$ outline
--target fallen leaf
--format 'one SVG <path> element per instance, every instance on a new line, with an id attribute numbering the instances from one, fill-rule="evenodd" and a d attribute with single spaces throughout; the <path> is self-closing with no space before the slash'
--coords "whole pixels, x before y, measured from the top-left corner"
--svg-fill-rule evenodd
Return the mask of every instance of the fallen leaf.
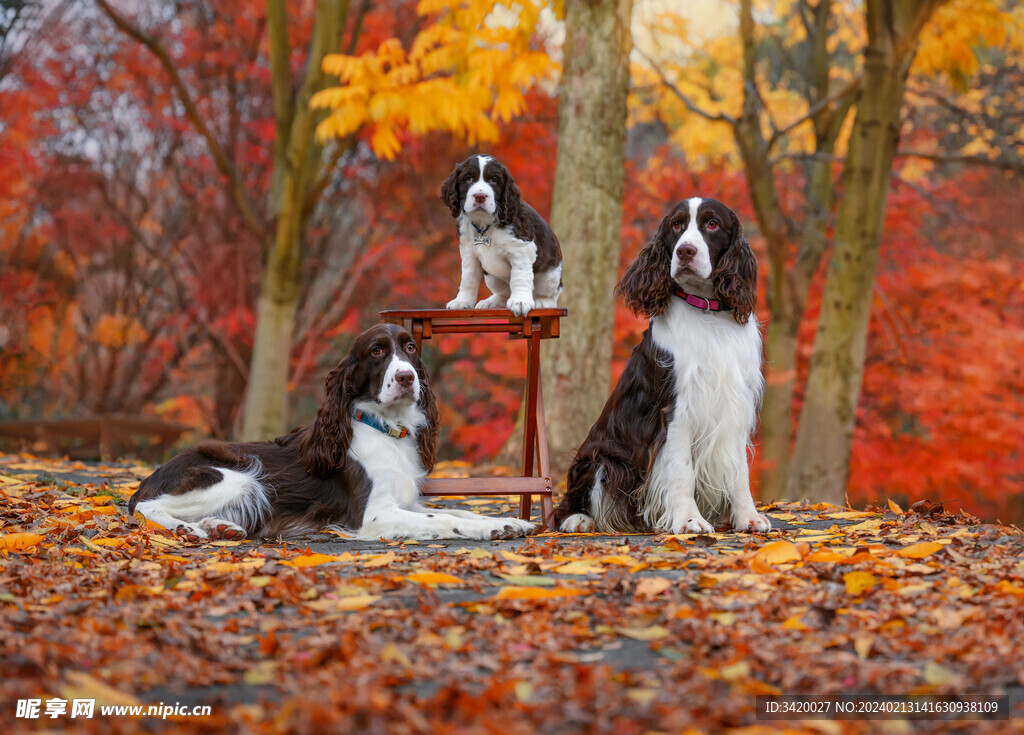
<path id="1" fill-rule="evenodd" d="M 899 557 L 915 559 L 920 559 L 930 555 L 944 548 L 944 544 L 936 542 L 920 542 L 902 548 L 896 551 L 895 555 Z"/>
<path id="2" fill-rule="evenodd" d="M 0 535 L 0 550 L 5 551 L 18 551 L 30 549 L 45 539 L 45 535 L 33 533 L 22 532 L 3 535 Z"/>
<path id="3" fill-rule="evenodd" d="M 463 580 L 448 574 L 437 572 L 416 572 L 405 576 L 407 580 L 426 586 L 434 586 L 440 584 L 461 584 Z"/>
<path id="4" fill-rule="evenodd" d="M 877 578 L 869 572 L 863 571 L 852 571 L 843 575 L 847 594 L 857 596 L 874 588 L 877 584 Z"/>
<path id="5" fill-rule="evenodd" d="M 494 596 L 495 599 L 504 600 L 533 600 L 584 595 L 590 594 L 589 590 L 573 588 L 554 588 L 550 589 L 535 587 L 506 586 L 500 588 Z"/>
<path id="6" fill-rule="evenodd" d="M 306 602 L 305 606 L 311 609 L 321 612 L 343 612 L 363 610 L 382 598 L 378 595 L 356 595 L 334 598 L 327 598 Z"/>
<path id="7" fill-rule="evenodd" d="M 671 631 L 660 625 L 653 625 L 648 627 L 636 628 L 630 628 L 620 627 L 615 629 L 619 634 L 634 640 L 646 641 L 662 639 L 671 635 Z"/>
<path id="8" fill-rule="evenodd" d="M 789 541 L 783 540 L 777 540 L 764 545 L 755 553 L 755 558 L 767 564 L 779 564 L 792 561 L 800 561 L 801 555 L 796 545 Z"/>

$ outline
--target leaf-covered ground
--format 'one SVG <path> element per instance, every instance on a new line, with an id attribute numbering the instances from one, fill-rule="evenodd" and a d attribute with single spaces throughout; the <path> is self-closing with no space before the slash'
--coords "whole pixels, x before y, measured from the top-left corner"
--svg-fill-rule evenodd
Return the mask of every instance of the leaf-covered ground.
<path id="1" fill-rule="evenodd" d="M 126 463 L 104 466 L 0 456 L 0 706 L 13 730 L 70 729 L 101 732 L 241 730 L 247 732 L 515 733 L 784 732 L 803 733 L 1020 732 L 1024 722 L 1024 536 L 1018 529 L 947 514 L 939 506 L 850 512 L 826 505 L 779 504 L 766 508 L 778 530 L 766 535 L 624 536 L 547 534 L 508 542 L 366 543 L 326 533 L 287 543 L 221 541 L 193 547 L 125 515 L 124 504 L 148 469 Z M 1009 693 L 1014 717 L 1003 722 L 873 721 L 756 721 L 756 694 Z M 14 719 L 18 699 L 82 698 L 102 704 L 210 704 L 207 718 L 114 717 Z M 513 502 L 459 498 L 443 501 L 489 514 L 512 514 Z"/>

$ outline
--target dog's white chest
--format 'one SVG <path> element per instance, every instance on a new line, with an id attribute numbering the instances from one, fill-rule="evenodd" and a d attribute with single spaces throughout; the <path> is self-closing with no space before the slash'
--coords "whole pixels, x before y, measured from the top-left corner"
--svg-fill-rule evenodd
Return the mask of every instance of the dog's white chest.
<path id="1" fill-rule="evenodd" d="M 413 434 L 401 439 L 388 436 L 373 428 L 360 423 L 353 423 L 353 434 L 349 452 L 362 466 L 372 482 L 372 495 L 378 498 L 389 497 L 402 507 L 407 507 L 415 503 L 419 495 L 419 485 L 426 474 L 419 456 L 417 444 Z"/>
<path id="2" fill-rule="evenodd" d="M 673 356 L 673 371 L 676 382 L 676 405 L 673 419 L 686 421 L 696 434 L 705 436 L 719 431 L 749 433 L 755 425 L 757 405 L 763 383 L 761 372 L 761 342 L 756 320 L 752 318 L 746 325 L 737 325 L 725 316 L 705 313 L 674 298 L 666 313 L 654 319 L 652 325 L 654 342 Z M 725 425 L 742 421 L 740 426 Z"/>

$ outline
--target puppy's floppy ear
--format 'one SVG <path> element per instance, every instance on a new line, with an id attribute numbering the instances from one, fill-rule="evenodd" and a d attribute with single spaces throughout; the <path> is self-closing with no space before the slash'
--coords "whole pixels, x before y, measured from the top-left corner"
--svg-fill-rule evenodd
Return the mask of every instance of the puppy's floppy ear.
<path id="1" fill-rule="evenodd" d="M 756 306 L 757 288 L 757 265 L 755 257 L 747 241 L 744 237 L 742 227 L 737 216 L 730 210 L 730 218 L 733 231 L 733 236 L 728 248 L 719 261 L 711 275 L 716 299 L 733 310 L 734 320 L 739 324 L 746 324 Z"/>
<path id="2" fill-rule="evenodd" d="M 650 317 L 660 315 L 667 307 L 673 291 L 673 284 L 670 271 L 671 265 L 671 255 L 667 246 L 668 216 L 662 222 L 657 233 L 641 251 L 627 269 L 616 289 L 617 293 L 623 296 L 625 303 L 636 315 Z"/>
<path id="3" fill-rule="evenodd" d="M 462 207 L 458 191 L 458 182 L 459 166 L 456 165 L 449 177 L 442 185 L 440 195 L 443 202 L 448 206 L 453 217 L 458 217 Z"/>
<path id="4" fill-rule="evenodd" d="M 358 360 L 350 353 L 339 365 L 329 372 L 325 381 L 325 396 L 313 424 L 301 442 L 299 447 L 301 460 L 307 472 L 315 477 L 324 478 L 331 477 L 341 470 L 345 463 L 352 434 L 350 409 L 353 398 L 348 389 Z"/>
<path id="5" fill-rule="evenodd" d="M 427 424 L 419 430 L 417 437 L 418 448 L 421 460 L 426 471 L 431 472 L 434 467 L 440 443 L 439 433 L 440 427 L 440 417 L 435 396 L 426 371 L 417 354 L 416 368 L 420 384 L 420 393 L 419 404 L 427 420 Z"/>
<path id="6" fill-rule="evenodd" d="M 498 213 L 499 222 L 504 223 L 511 222 L 517 215 L 520 209 L 522 200 L 520 191 L 507 168 L 502 167 L 504 176 L 504 189 L 500 204 L 500 209 Z"/>

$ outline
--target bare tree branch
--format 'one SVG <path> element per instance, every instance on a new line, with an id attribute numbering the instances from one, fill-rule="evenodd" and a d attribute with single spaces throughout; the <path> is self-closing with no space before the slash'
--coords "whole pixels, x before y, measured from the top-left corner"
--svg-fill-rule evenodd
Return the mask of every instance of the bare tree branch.
<path id="1" fill-rule="evenodd" d="M 774 131 L 768 142 L 769 150 L 783 136 L 804 123 L 811 120 L 822 111 L 826 109 L 835 103 L 843 101 L 859 92 L 862 80 L 859 75 L 845 86 L 834 93 L 820 100 L 811 106 L 805 114 L 781 128 Z"/>
<path id="2" fill-rule="evenodd" d="M 673 94 L 677 96 L 690 111 L 708 120 L 720 122 L 725 122 L 731 125 L 735 125 L 736 120 L 729 116 L 721 113 L 715 114 L 702 109 L 694 103 L 669 79 L 655 62 L 645 53 L 639 47 L 634 47 L 634 51 L 644 59 L 658 75 L 663 83 Z"/>
<path id="3" fill-rule="evenodd" d="M 243 186 L 238 172 L 205 122 L 168 52 L 157 39 L 145 33 L 112 8 L 106 0 L 96 0 L 99 7 L 118 29 L 144 46 L 155 56 L 168 75 L 171 83 L 185 109 L 186 116 L 207 144 L 219 171 L 229 180 L 229 189 L 247 227 L 257 237 L 263 242 L 266 232 L 263 224 L 257 214 Z"/>

